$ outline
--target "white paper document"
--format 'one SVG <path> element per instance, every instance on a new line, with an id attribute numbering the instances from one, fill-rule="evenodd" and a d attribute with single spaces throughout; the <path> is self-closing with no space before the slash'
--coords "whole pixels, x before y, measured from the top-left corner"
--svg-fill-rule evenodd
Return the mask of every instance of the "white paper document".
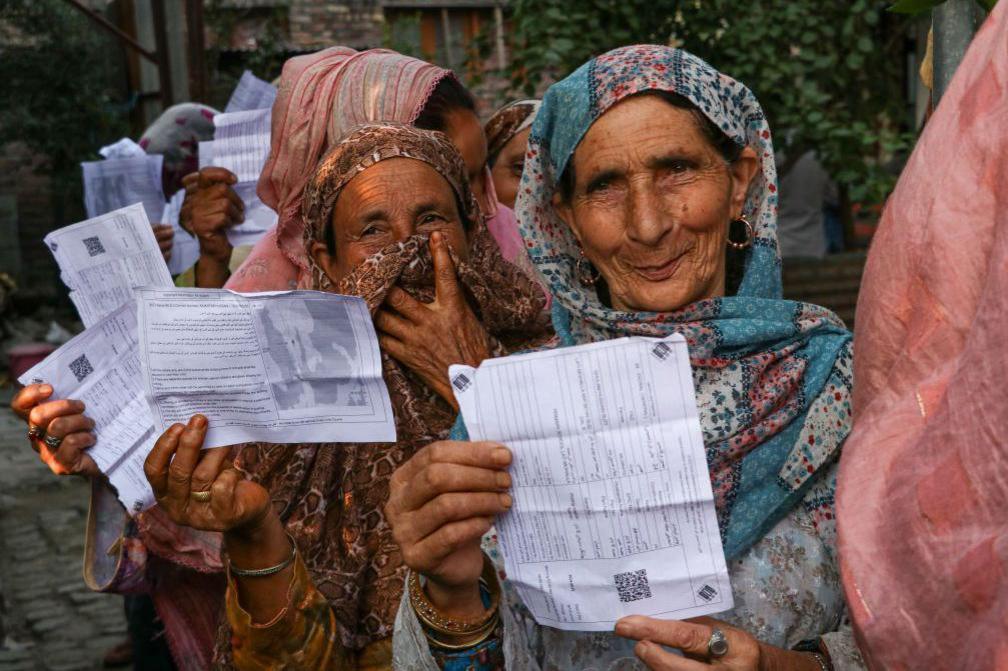
<path id="1" fill-rule="evenodd" d="M 135 204 L 130 206 L 53 231 L 44 238 L 44 242 L 51 251 L 61 271 L 61 277 L 70 290 L 70 296 L 85 327 L 90 327 L 132 299 L 133 288 L 141 286 L 173 287 L 171 278 L 142 204 Z"/>
<path id="2" fill-rule="evenodd" d="M 396 435 L 390 400 L 382 377 L 378 342 L 366 304 L 362 299 L 320 292 L 302 291 L 239 294 L 223 290 L 177 289 L 173 290 L 141 289 L 137 291 L 143 381 L 158 434 L 175 422 L 186 422 L 194 414 L 203 413 L 210 422 L 204 448 L 257 441 L 281 443 L 306 442 L 393 442 Z"/>
<path id="3" fill-rule="evenodd" d="M 160 222 L 166 199 L 163 192 L 162 179 L 163 156 L 158 154 L 109 159 L 82 163 L 85 208 L 89 219 L 137 203 L 142 203 L 151 222 Z"/>
<path id="4" fill-rule="evenodd" d="M 95 444 L 88 453 L 117 490 L 120 501 L 133 515 L 154 505 L 154 497 L 143 471 L 143 464 L 157 437 L 148 405 L 144 396 L 137 344 L 135 305 L 129 302 L 66 343 L 18 379 L 23 384 L 46 382 L 54 388 L 53 398 L 81 400 L 85 405 L 85 414 L 95 421 Z"/>
<path id="5" fill-rule="evenodd" d="M 497 440 L 512 450 L 512 509 L 497 521 L 508 576 L 539 624 L 567 630 L 609 631 L 620 617 L 636 614 L 666 619 L 679 619 L 729 610 L 733 605 L 700 428 L 686 342 L 680 335 L 663 339 L 628 338 L 484 361 L 478 369 L 457 365 L 450 367 L 451 382 L 472 440 Z"/>
<path id="6" fill-rule="evenodd" d="M 254 245 L 267 232 L 277 224 L 278 214 L 260 200 L 256 192 L 258 179 L 270 151 L 270 108 L 242 112 L 218 114 L 214 117 L 216 130 L 214 141 L 199 142 L 199 160 L 201 168 L 211 166 L 226 168 L 236 175 L 238 182 L 232 187 L 245 205 L 243 222 L 228 229 L 227 236 L 233 246 Z"/>
<path id="7" fill-rule="evenodd" d="M 146 153 L 144 149 L 130 138 L 125 137 L 112 144 L 104 146 L 99 149 L 99 154 L 106 159 L 113 159 L 139 157 L 145 156 Z"/>
<path id="8" fill-rule="evenodd" d="M 271 108 L 277 95 L 277 88 L 268 82 L 258 78 L 250 70 L 245 70 L 230 98 L 224 111 L 227 113 L 267 108 Z"/>

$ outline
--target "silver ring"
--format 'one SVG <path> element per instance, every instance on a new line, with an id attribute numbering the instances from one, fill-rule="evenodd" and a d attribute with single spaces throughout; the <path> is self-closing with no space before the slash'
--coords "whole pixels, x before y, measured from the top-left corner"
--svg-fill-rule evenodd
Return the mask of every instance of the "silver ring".
<path id="1" fill-rule="evenodd" d="M 46 446 L 50 448 L 53 451 L 58 450 L 64 438 L 48 435 L 46 435 L 43 440 Z"/>
<path id="2" fill-rule="evenodd" d="M 38 440 L 42 439 L 45 434 L 44 430 L 40 427 L 32 425 L 30 425 L 28 429 L 27 436 L 30 441 Z"/>
<path id="3" fill-rule="evenodd" d="M 727 654 L 729 647 L 727 639 L 724 634 L 720 629 L 714 628 L 708 643 L 707 648 L 709 656 L 716 658 L 720 658 Z"/>

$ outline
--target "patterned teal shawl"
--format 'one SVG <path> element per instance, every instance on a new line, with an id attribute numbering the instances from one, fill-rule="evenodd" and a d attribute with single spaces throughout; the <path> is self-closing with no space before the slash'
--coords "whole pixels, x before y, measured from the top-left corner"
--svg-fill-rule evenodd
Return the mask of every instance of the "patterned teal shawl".
<path id="1" fill-rule="evenodd" d="M 516 210 L 520 228 L 533 267 L 554 296 L 553 318 L 562 346 L 633 335 L 660 336 L 681 332 L 689 343 L 705 444 L 725 550 L 729 560 L 738 556 L 758 540 L 802 499 L 815 474 L 836 459 L 850 427 L 851 335 L 831 312 L 813 305 L 783 300 L 776 229 L 776 177 L 770 131 L 758 101 L 744 85 L 722 74 L 688 52 L 661 46 L 640 45 L 617 49 L 592 60 L 548 90 L 532 130 Z M 558 181 L 582 137 L 598 117 L 622 98 L 647 90 L 670 91 L 687 98 L 738 144 L 753 147 L 762 164 L 746 198 L 745 212 L 756 232 L 737 295 L 690 304 L 673 313 L 622 312 L 603 306 L 594 289 L 581 286 L 575 268 L 580 248 L 569 228 L 556 216 L 551 203 Z M 832 500 L 821 504 L 832 509 Z"/>

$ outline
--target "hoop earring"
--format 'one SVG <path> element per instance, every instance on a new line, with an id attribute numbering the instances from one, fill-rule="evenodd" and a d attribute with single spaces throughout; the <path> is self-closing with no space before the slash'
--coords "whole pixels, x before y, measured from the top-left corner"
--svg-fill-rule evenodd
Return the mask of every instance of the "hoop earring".
<path id="1" fill-rule="evenodd" d="M 581 284 L 586 287 L 594 286 L 600 276 L 599 272 L 584 255 L 583 250 L 580 250 L 580 256 L 577 261 L 575 268 L 578 279 Z"/>
<path id="2" fill-rule="evenodd" d="M 746 249 L 752 245 L 755 235 L 754 227 L 744 215 L 740 214 L 732 223 L 740 222 L 746 226 L 746 240 L 740 243 L 730 240 L 730 226 L 729 229 L 729 234 L 726 240 L 728 245 L 735 250 L 742 250 Z"/>

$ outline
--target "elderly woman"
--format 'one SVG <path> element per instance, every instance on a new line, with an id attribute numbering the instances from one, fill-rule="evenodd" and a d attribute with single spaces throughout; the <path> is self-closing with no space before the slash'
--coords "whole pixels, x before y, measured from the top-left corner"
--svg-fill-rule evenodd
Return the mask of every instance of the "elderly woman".
<path id="1" fill-rule="evenodd" d="M 496 111 L 487 122 L 485 126 L 488 149 L 488 161 L 494 186 L 499 202 L 513 209 L 524 166 L 526 149 L 531 127 L 536 117 L 541 101 L 532 99 L 512 102 Z"/>
<path id="2" fill-rule="evenodd" d="M 227 227 L 242 220 L 240 202 L 229 185 L 236 180 L 227 170 L 212 166 L 186 178 L 187 194 L 181 217 L 185 225 L 198 233 L 206 250 L 197 269 L 200 286 L 222 286 L 243 291 L 286 289 L 309 281 L 307 256 L 301 246 L 300 223 L 295 216 L 306 183 L 321 156 L 352 127 L 365 122 L 395 121 L 446 133 L 464 158 L 468 177 L 489 229 L 510 261 L 521 249 L 513 214 L 506 208 L 499 208 L 487 168 L 487 145 L 472 96 L 451 71 L 382 48 L 358 52 L 346 47 L 335 47 L 289 60 L 285 66 L 272 119 L 271 155 L 264 168 L 258 195 L 280 215 L 277 227 L 260 241 L 233 275 L 229 266 L 232 251 L 225 234 Z"/>
<path id="3" fill-rule="evenodd" d="M 445 659 L 446 650 L 473 647 L 473 668 L 544 669 L 682 669 L 858 669 L 861 663 L 846 626 L 836 558 L 833 506 L 836 458 L 850 427 L 850 336 L 836 317 L 820 307 L 781 300 L 780 263 L 775 233 L 776 187 L 770 132 L 757 100 L 747 88 L 684 51 L 658 46 L 631 46 L 600 55 L 548 90 L 532 131 L 518 206 L 520 229 L 534 264 L 554 296 L 553 316 L 561 346 L 635 335 L 656 336 L 680 332 L 688 341 L 715 500 L 736 607 L 714 618 L 664 622 L 636 615 L 618 621 L 614 634 L 569 632 L 537 626 L 506 585 L 494 611 L 494 572 L 485 573 L 479 543 L 490 522 L 485 510 L 470 510 L 465 497 L 503 496 L 511 452 L 493 443 L 438 442 L 426 447 L 394 474 L 386 513 L 409 567 L 421 576 L 423 588 L 403 598 L 395 653 L 403 669 L 457 668 Z M 727 639 L 727 651 L 716 644 L 715 630 Z M 492 535 L 485 544 L 493 557 Z"/>
<path id="4" fill-rule="evenodd" d="M 447 435 L 456 415 L 446 369 L 453 362 L 475 363 L 529 343 L 530 333 L 544 338 L 541 291 L 502 258 L 484 225 L 460 156 L 445 135 L 396 124 L 360 126 L 332 148 L 306 186 L 302 206 L 303 244 L 308 256 L 311 288 L 365 298 L 384 333 L 381 340 L 384 375 L 393 402 L 399 442 L 389 444 L 245 445 L 232 465 L 229 447 L 200 452 L 207 424 L 201 415 L 164 433 L 147 459 L 145 470 L 161 508 L 177 523 L 202 530 L 223 532 L 229 572 L 227 615 L 230 631 L 218 653 L 240 669 L 303 668 L 307 669 L 390 668 L 393 626 L 406 570 L 382 513 L 391 473 L 425 444 Z M 504 510 L 498 499 L 473 502 L 473 511 L 489 516 Z M 210 502 L 200 503 L 191 493 L 210 491 Z"/>

